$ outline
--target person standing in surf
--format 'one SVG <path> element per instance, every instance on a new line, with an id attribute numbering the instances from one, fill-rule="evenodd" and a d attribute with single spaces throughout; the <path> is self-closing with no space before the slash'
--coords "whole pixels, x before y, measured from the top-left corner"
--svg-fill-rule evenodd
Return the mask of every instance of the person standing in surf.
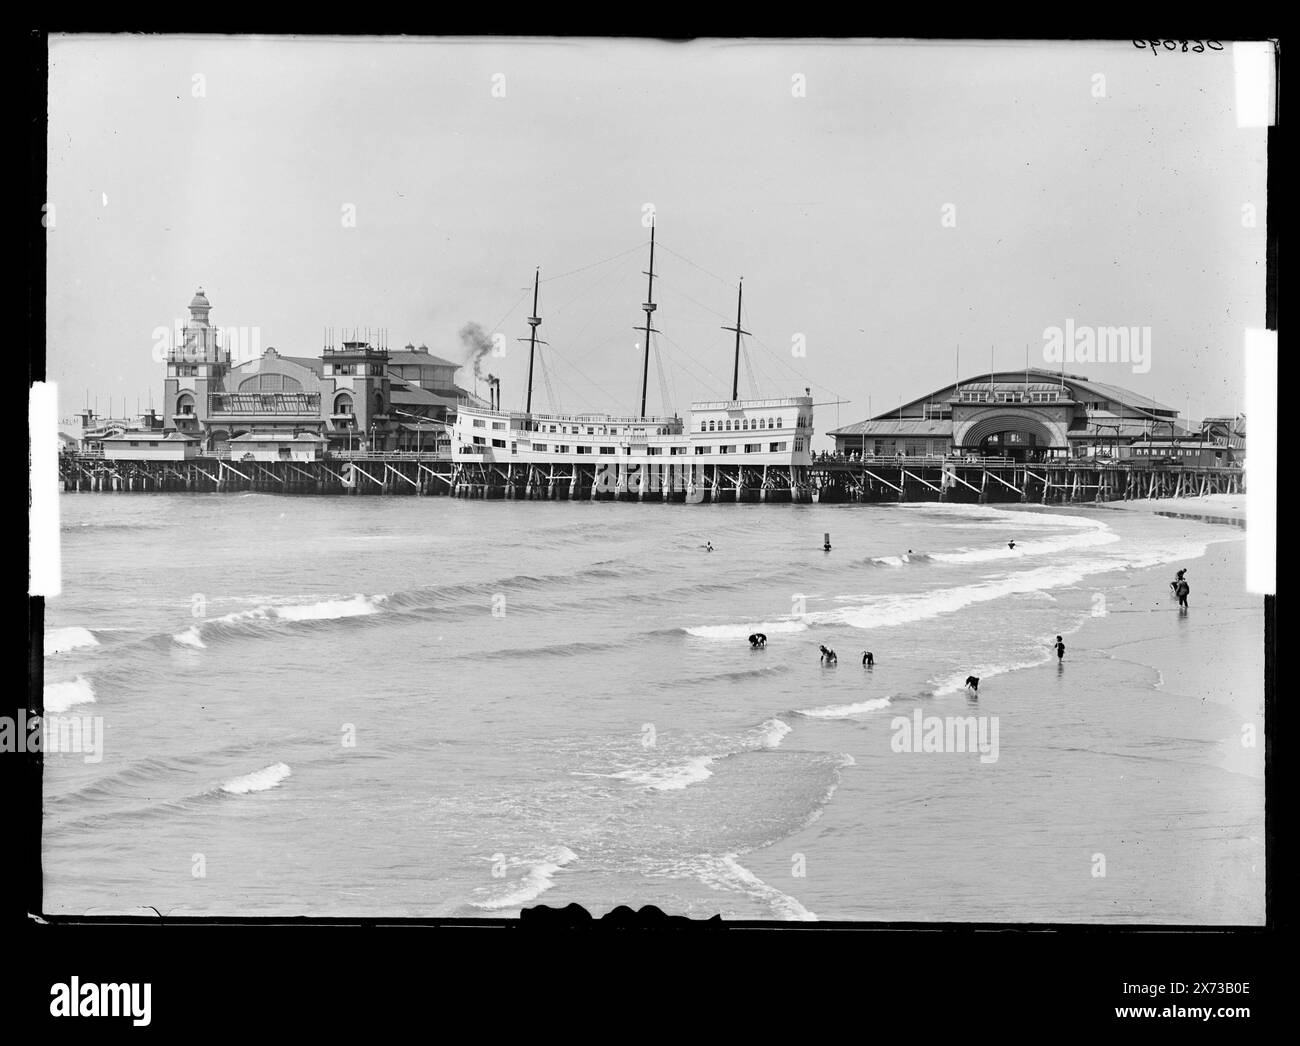
<path id="1" fill-rule="evenodd" d="M 1058 658 L 1058 662 L 1063 660 L 1065 649 L 1062 636 L 1058 635 L 1055 642 L 1054 647 Z"/>
<path id="2" fill-rule="evenodd" d="M 1177 598 L 1180 611 L 1186 611 L 1188 608 L 1187 598 L 1190 592 L 1190 588 L 1186 580 L 1181 577 L 1182 572 L 1180 572 L 1180 576 L 1175 584 L 1174 591 Z"/>

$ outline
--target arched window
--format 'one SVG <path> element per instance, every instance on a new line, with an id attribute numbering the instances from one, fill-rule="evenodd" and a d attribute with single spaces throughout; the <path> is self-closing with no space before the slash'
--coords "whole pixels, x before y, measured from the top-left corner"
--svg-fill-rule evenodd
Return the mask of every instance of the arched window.
<path id="1" fill-rule="evenodd" d="M 715 431 L 715 422 L 711 420 L 708 423 L 708 431 Z"/>
<path id="2" fill-rule="evenodd" d="M 776 427 L 779 429 L 783 427 L 783 420 L 779 418 L 777 420 Z"/>
<path id="3" fill-rule="evenodd" d="M 729 418 L 725 423 L 725 431 L 731 431 L 732 425 L 731 421 Z"/>
<path id="4" fill-rule="evenodd" d="M 346 414 L 350 414 L 354 412 L 353 401 L 350 395 L 346 393 L 341 393 L 336 398 L 334 404 L 334 413 L 339 415 Z"/>
<path id="5" fill-rule="evenodd" d="M 708 430 L 708 421 L 701 421 L 701 431 L 704 432 Z"/>
<path id="6" fill-rule="evenodd" d="M 176 414 L 191 415 L 194 413 L 194 400 L 192 396 L 187 393 L 179 395 L 176 402 Z"/>
<path id="7" fill-rule="evenodd" d="M 772 429 L 774 426 L 774 419 L 770 417 L 767 420 L 767 428 Z"/>
<path id="8" fill-rule="evenodd" d="M 749 422 L 747 418 L 742 421 L 742 430 L 749 430 Z"/>

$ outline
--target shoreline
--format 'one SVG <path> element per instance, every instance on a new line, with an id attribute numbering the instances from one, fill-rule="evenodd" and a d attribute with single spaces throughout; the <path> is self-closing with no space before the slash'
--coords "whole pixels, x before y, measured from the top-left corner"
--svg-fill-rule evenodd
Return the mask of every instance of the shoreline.
<path id="1" fill-rule="evenodd" d="M 1191 497 L 1151 499 L 1096 503 L 1095 508 L 1134 512 L 1141 512 L 1170 518 L 1246 528 L 1246 495 L 1211 495 L 1200 497 Z"/>
<path id="2" fill-rule="evenodd" d="M 857 920 L 953 920 L 1052 921 L 1081 923 L 1263 924 L 1264 914 L 1264 629 L 1263 598 L 1245 592 L 1244 506 L 1213 503 L 1214 520 L 1164 512 L 1164 505 L 1204 507 L 1210 499 L 1163 499 L 1125 504 L 1123 509 L 1235 529 L 1208 536 L 1204 554 L 1194 559 L 1098 575 L 1088 586 L 1104 597 L 1105 613 L 1082 616 L 1068 644 L 1065 665 L 1052 668 L 1054 659 L 1000 675 L 981 704 L 1000 716 L 1068 717 L 1070 763 L 1054 786 L 1066 808 L 1083 809 L 1098 801 L 1090 786 L 1126 766 L 1137 793 L 1125 796 L 1125 807 L 1094 811 L 1093 832 L 1102 837 L 1118 832 L 1131 845 L 1134 814 L 1158 799 L 1142 782 L 1144 773 L 1175 773 L 1187 783 L 1179 814 L 1164 810 L 1148 830 L 1167 833 L 1184 866 L 1195 869 L 1197 888 L 1186 895 L 1153 894 L 1125 904 L 1086 890 L 1060 899 L 1054 920 L 1034 913 L 1044 899 L 1022 895 L 1024 910 L 1009 910 L 1016 901 L 994 896 L 970 897 L 963 908 L 921 890 L 890 903 L 866 890 L 854 897 Z M 858 764 L 845 769 L 839 790 L 813 823 L 791 836 L 736 858 L 766 883 L 787 878 L 791 852 L 815 854 L 838 836 L 857 835 L 864 871 L 894 857 L 877 812 L 863 810 L 879 786 L 860 751 L 867 742 L 877 745 L 889 719 L 863 716 L 863 730 L 845 735 L 844 748 Z M 1174 567 L 1187 565 L 1194 583 L 1188 613 L 1179 615 L 1167 588 Z M 806 881 L 792 894 L 812 912 L 837 910 L 844 900 Z M 1114 504 L 1051 506 L 1066 513 L 1113 508 Z M 1034 833 L 1055 830 L 1051 804 L 1044 804 L 1045 822 Z M 1203 808 L 1228 805 L 1203 825 Z"/>

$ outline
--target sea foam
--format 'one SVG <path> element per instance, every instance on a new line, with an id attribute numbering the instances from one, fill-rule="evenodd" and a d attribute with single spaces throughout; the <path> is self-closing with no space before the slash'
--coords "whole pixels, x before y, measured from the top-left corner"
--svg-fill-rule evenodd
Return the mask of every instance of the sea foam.
<path id="1" fill-rule="evenodd" d="M 774 634 L 803 632 L 809 627 L 803 620 L 787 620 L 774 622 L 687 627 L 685 631 L 688 635 L 698 638 L 717 640 L 729 640 L 748 637 L 752 633 Z"/>
<path id="2" fill-rule="evenodd" d="M 718 856 L 703 855 L 679 866 L 675 874 L 689 873 L 713 889 L 737 891 L 767 904 L 777 918 L 788 921 L 817 921 L 817 916 L 801 904 L 797 899 L 769 885 L 738 863 L 735 853 Z"/>
<path id="3" fill-rule="evenodd" d="M 554 885 L 553 877 L 556 872 L 577 859 L 576 855 L 566 847 L 560 846 L 535 860 L 521 879 L 513 883 L 500 895 L 480 901 L 471 902 L 475 908 L 493 911 L 521 906 L 535 899 Z"/>
<path id="4" fill-rule="evenodd" d="M 828 706 L 805 710 L 799 710 L 795 713 L 805 717 L 818 718 L 849 718 L 875 711 L 889 706 L 892 698 L 884 697 L 851 704 Z"/>
<path id="5" fill-rule="evenodd" d="M 699 756 L 681 763 L 655 767 L 630 769 L 606 775 L 614 779 L 625 780 L 655 790 L 679 790 L 713 776 L 709 767 L 714 761 L 714 756 Z"/>
<path id="6" fill-rule="evenodd" d="M 44 707 L 45 713 L 58 713 L 78 704 L 95 702 L 95 694 L 90 682 L 82 676 L 77 676 L 74 680 L 46 685 L 43 691 Z"/>
<path id="7" fill-rule="evenodd" d="M 89 629 L 75 626 L 49 630 L 44 635 L 44 656 L 47 657 L 68 652 L 75 649 L 99 645 L 99 641 Z"/>
<path id="8" fill-rule="evenodd" d="M 291 768 L 282 761 L 254 772 L 228 780 L 220 786 L 221 791 L 231 794 L 244 794 L 267 790 L 275 787 L 282 781 L 291 775 Z"/>
<path id="9" fill-rule="evenodd" d="M 173 641 L 181 645 L 202 648 L 207 647 L 204 638 L 255 629 L 263 622 L 300 622 L 333 620 L 372 615 L 380 612 L 388 597 L 382 594 L 373 596 L 358 594 L 349 597 L 334 597 L 309 604 L 264 605 L 206 620 L 172 636 Z"/>

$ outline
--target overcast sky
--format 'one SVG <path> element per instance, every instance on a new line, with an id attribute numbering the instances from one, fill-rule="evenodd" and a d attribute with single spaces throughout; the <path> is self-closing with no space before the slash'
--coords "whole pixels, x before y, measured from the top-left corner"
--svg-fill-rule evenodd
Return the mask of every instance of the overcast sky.
<path id="1" fill-rule="evenodd" d="M 657 213 L 657 341 L 672 409 L 685 413 L 692 399 L 729 397 L 737 278 L 744 275 L 747 363 L 741 365 L 741 393 L 850 401 L 815 410 L 819 433 L 882 411 L 954 380 L 958 344 L 963 377 L 1002 367 L 1043 366 L 1044 329 L 1064 325 L 1151 327 L 1151 368 L 1142 374 L 1123 362 L 1066 367 L 1200 414 L 1237 410 L 1242 396 L 1242 330 L 1264 324 L 1265 131 L 1236 127 L 1231 51 L 1153 54 L 1128 42 L 1087 44 L 548 42 L 81 37 L 50 41 L 48 295 L 48 370 L 66 415 L 91 398 L 160 403 L 164 366 L 153 358 L 154 330 L 181 321 L 196 286 L 207 291 L 215 324 L 259 329 L 260 345 L 291 355 L 319 355 L 324 327 L 388 327 L 393 348 L 410 341 L 457 362 L 466 356 L 457 333 L 470 320 L 509 339 L 507 355 L 484 366 L 503 378 L 503 406 L 522 406 L 527 368 L 527 288 L 540 265 L 545 369 L 535 377 L 534 409 L 636 411 L 641 383 L 640 334 L 648 242 L 645 205 Z M 649 410 L 664 409 L 658 363 L 651 361 Z"/>

